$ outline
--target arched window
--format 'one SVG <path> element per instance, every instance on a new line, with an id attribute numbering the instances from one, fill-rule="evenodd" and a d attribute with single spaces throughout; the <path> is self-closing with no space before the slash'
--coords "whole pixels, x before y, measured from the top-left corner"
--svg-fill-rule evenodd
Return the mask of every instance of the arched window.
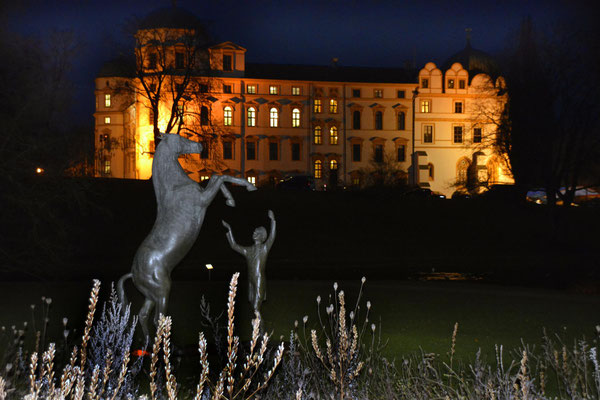
<path id="1" fill-rule="evenodd" d="M 313 139 L 313 143 L 316 144 L 322 144 L 322 127 L 320 126 L 315 126 L 314 129 L 313 134 L 314 132 Z"/>
<path id="2" fill-rule="evenodd" d="M 300 111 L 298 108 L 294 108 L 292 111 L 292 127 L 300 127 Z"/>
<path id="3" fill-rule="evenodd" d="M 255 127 L 256 125 L 256 109 L 253 107 L 249 107 L 247 111 L 247 123 L 248 127 Z"/>
<path id="4" fill-rule="evenodd" d="M 209 123 L 209 114 L 208 109 L 206 106 L 202 106 L 201 108 L 200 115 L 201 125 L 204 126 L 208 125 Z"/>
<path id="5" fill-rule="evenodd" d="M 400 130 L 405 130 L 405 113 L 403 112 L 399 112 L 397 118 L 398 118 L 397 125 L 398 125 L 397 129 Z"/>
<path id="6" fill-rule="evenodd" d="M 224 125 L 227 126 L 231 126 L 232 124 L 232 108 L 228 106 L 224 107 Z"/>
<path id="7" fill-rule="evenodd" d="M 429 163 L 428 166 L 428 177 L 430 181 L 433 181 L 434 179 L 434 165 L 431 163 Z"/>
<path id="8" fill-rule="evenodd" d="M 320 160 L 315 160 L 314 163 L 314 176 L 317 180 L 318 179 L 322 178 L 322 161 Z"/>
<path id="9" fill-rule="evenodd" d="M 335 126 L 331 126 L 330 129 L 329 141 L 331 145 L 337 145 L 338 143 L 338 128 Z"/>
<path id="10" fill-rule="evenodd" d="M 270 127 L 278 127 L 278 109 L 274 107 L 270 109 Z"/>
<path id="11" fill-rule="evenodd" d="M 383 114 L 381 111 L 377 111 L 375 114 L 375 129 L 378 130 L 382 130 L 383 128 Z"/>
<path id="12" fill-rule="evenodd" d="M 331 161 L 330 159 L 330 170 L 337 170 L 338 168 L 338 162 L 336 160 L 332 159 Z"/>
<path id="13" fill-rule="evenodd" d="M 361 125 L 361 112 L 357 110 L 353 112 L 353 129 L 360 129 Z"/>

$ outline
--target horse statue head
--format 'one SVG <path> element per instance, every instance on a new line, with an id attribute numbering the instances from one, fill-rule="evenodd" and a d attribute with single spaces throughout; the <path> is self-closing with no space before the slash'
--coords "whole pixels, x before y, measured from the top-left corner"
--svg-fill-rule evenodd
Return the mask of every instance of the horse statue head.
<path id="1" fill-rule="evenodd" d="M 203 151 L 203 147 L 201 143 L 188 139 L 176 134 L 161 133 L 159 137 L 161 141 L 157 149 L 157 152 L 162 152 L 166 151 L 170 154 L 178 155 L 177 156 L 185 154 L 199 154 Z"/>

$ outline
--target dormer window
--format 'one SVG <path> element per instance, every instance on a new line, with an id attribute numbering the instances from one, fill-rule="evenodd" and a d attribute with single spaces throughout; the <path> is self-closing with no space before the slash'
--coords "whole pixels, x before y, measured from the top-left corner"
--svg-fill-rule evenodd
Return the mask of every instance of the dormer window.
<path id="1" fill-rule="evenodd" d="M 233 69 L 233 62 L 232 55 L 228 55 L 227 54 L 223 55 L 223 71 L 232 71 Z"/>
<path id="2" fill-rule="evenodd" d="M 429 88 L 429 79 L 425 78 L 424 77 L 421 81 L 421 87 L 424 88 Z"/>
<path id="3" fill-rule="evenodd" d="M 448 79 L 447 88 L 450 89 L 454 89 L 455 87 L 455 80 L 453 79 Z"/>
<path id="4" fill-rule="evenodd" d="M 459 89 L 465 89 L 466 85 L 466 81 L 461 79 L 460 81 L 459 79 Z"/>

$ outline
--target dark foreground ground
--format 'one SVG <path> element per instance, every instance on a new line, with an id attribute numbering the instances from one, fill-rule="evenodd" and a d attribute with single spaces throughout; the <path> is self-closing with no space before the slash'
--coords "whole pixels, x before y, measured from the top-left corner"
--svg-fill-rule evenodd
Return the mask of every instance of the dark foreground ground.
<path id="1" fill-rule="evenodd" d="M 173 273 L 173 280 L 201 280 L 209 278 L 204 264 L 213 264 L 212 280 L 227 280 L 235 270 L 245 272 L 244 260 L 227 245 L 221 218 L 231 223 L 238 244 L 250 244 L 253 228 L 268 225 L 267 210 L 273 209 L 278 223 L 278 235 L 268 260 L 268 278 L 273 279 L 329 280 L 346 279 L 411 279 L 430 271 L 474 274 L 488 282 L 573 289 L 585 292 L 594 292 L 599 278 L 600 250 L 600 207 L 579 207 L 551 210 L 544 206 L 472 200 L 462 201 L 447 200 L 425 201 L 404 198 L 394 191 L 341 192 L 303 192 L 263 189 L 253 192 L 232 188 L 238 207 L 228 208 L 220 194 L 210 206 L 198 241 L 189 254 Z M 89 280 L 94 277 L 112 281 L 129 271 L 134 252 L 154 223 L 155 203 L 151 182 L 146 181 L 92 180 L 85 182 L 85 195 L 75 203 L 71 197 L 54 201 L 51 213 L 56 218 L 29 228 L 27 208 L 18 212 L 4 211 L 0 265 L 0 278 L 4 281 Z M 45 187 L 57 182 L 37 182 L 41 194 Z"/>

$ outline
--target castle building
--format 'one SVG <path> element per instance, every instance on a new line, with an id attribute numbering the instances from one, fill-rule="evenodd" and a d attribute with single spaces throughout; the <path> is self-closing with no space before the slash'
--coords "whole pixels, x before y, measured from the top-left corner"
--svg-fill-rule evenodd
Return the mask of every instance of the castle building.
<path id="1" fill-rule="evenodd" d="M 329 185 L 361 186 L 377 164 L 393 164 L 395 169 L 405 171 L 397 177 L 448 195 L 471 180 L 488 183 L 507 183 L 512 181 L 502 160 L 488 145 L 494 133 L 494 123 L 505 101 L 504 80 L 498 75 L 493 60 L 484 53 L 472 48 L 468 39 L 466 48 L 449 59 L 441 68 L 429 61 L 420 71 L 395 68 L 342 67 L 335 58 L 329 66 L 256 64 L 245 63 L 246 49 L 232 42 L 198 46 L 197 18 L 180 8 L 167 8 L 150 14 L 141 24 L 136 36 L 135 63 L 118 60 L 105 64 L 96 79 L 95 143 L 97 176 L 134 179 L 150 179 L 155 136 L 158 131 L 180 134 L 202 142 L 205 149 L 202 154 L 182 156 L 180 163 L 193 179 L 204 180 L 214 173 L 241 176 L 258 185 L 276 182 L 288 175 L 312 175 L 320 188 Z"/>

